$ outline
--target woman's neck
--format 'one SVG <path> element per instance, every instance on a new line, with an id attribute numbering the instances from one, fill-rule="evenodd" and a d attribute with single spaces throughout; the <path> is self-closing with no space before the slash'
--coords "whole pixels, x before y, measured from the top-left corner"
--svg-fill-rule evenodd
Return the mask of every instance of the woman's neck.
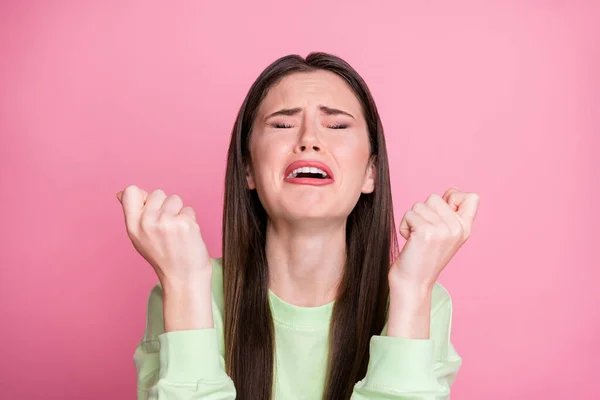
<path id="1" fill-rule="evenodd" d="M 266 237 L 266 255 L 269 267 L 269 287 L 279 298 L 293 305 L 308 307 L 313 307 L 329 303 L 336 298 L 338 286 L 342 276 L 346 258 L 346 233 L 345 220 L 340 224 L 316 227 L 304 227 L 283 223 L 276 223 L 270 221 L 267 226 Z"/>

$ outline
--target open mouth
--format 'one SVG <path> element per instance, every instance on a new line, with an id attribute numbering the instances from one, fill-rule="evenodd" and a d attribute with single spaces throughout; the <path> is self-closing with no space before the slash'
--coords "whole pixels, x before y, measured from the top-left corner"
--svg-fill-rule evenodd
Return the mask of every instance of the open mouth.
<path id="1" fill-rule="evenodd" d="M 319 186 L 332 184 L 334 181 L 333 174 L 328 166 L 322 162 L 314 160 L 299 160 L 289 164 L 285 171 L 284 180 L 289 183 Z"/>
<path id="2" fill-rule="evenodd" d="M 301 167 L 293 170 L 287 177 L 287 179 L 298 178 L 306 178 L 321 179 L 325 179 L 330 178 L 328 174 L 324 171 L 319 168 L 313 167 Z"/>

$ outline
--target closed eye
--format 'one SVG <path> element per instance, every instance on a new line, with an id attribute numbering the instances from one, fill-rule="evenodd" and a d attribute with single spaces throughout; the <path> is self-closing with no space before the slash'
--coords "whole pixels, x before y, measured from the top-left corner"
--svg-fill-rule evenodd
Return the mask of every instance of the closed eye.
<path id="1" fill-rule="evenodd" d="M 331 129 L 344 129 L 348 128 L 348 125 L 346 124 L 331 124 L 327 126 L 327 127 Z"/>
<path id="2" fill-rule="evenodd" d="M 293 128 L 293 125 L 288 124 L 284 123 L 275 123 L 271 125 L 275 128 L 282 129 L 286 129 Z"/>

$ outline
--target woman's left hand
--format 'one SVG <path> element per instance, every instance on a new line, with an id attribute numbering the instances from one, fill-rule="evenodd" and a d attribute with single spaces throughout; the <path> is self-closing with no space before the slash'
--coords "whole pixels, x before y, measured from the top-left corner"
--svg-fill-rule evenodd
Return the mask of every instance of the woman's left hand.
<path id="1" fill-rule="evenodd" d="M 450 188 L 441 197 L 436 194 L 431 194 L 424 203 L 418 202 L 404 215 L 399 228 L 400 234 L 407 240 L 397 259 L 392 266 L 389 273 L 390 290 L 401 287 L 401 291 L 407 287 L 431 290 L 439 275 L 444 268 L 471 234 L 473 224 L 479 204 L 479 196 L 475 193 L 462 192 L 455 188 Z"/>

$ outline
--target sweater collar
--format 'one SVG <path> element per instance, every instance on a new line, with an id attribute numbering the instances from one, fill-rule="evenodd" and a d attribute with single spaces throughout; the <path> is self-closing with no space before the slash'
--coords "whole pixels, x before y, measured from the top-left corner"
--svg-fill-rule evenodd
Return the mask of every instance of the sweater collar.
<path id="1" fill-rule="evenodd" d="M 307 307 L 297 306 L 286 302 L 280 298 L 273 292 L 269 288 L 269 301 L 273 318 L 277 322 L 292 328 L 309 329 L 328 329 L 333 308 L 335 301 L 320 306 L 312 307 Z"/>

